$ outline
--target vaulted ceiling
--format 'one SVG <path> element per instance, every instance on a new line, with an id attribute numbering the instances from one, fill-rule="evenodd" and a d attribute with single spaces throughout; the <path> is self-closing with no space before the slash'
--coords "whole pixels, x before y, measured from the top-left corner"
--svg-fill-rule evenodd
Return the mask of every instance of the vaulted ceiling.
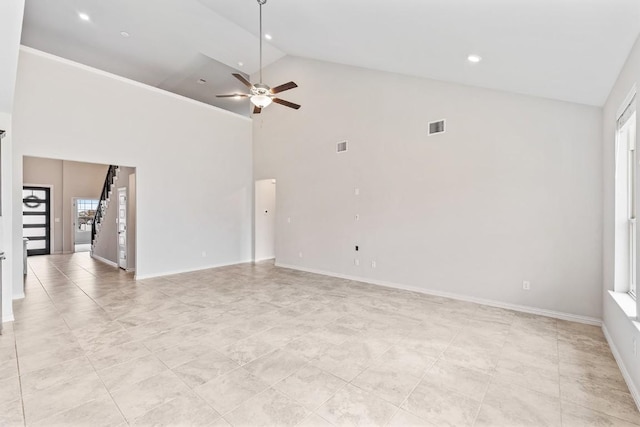
<path id="1" fill-rule="evenodd" d="M 264 7 L 264 31 L 274 38 L 265 45 L 265 65 L 288 55 L 304 57 L 374 69 L 598 106 L 603 104 L 634 42 L 640 33 L 640 0 L 392 0 L 269 0 Z M 235 92 L 244 88 L 229 74 L 237 70 L 248 75 L 258 70 L 258 3 L 253 0 L 26 0 L 22 44 L 243 114 L 249 114 L 248 101 L 216 100 L 215 93 Z M 469 54 L 481 55 L 482 61 L 476 64 L 466 61 Z M 90 20 L 81 20 L 78 13 L 85 13 Z"/>

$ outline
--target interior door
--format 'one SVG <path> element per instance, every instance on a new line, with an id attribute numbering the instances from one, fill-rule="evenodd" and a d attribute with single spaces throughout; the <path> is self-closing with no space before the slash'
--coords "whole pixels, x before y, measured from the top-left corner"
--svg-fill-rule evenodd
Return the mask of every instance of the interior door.
<path id="1" fill-rule="evenodd" d="M 126 233 L 127 227 L 127 187 L 118 188 L 118 266 L 123 269 L 127 270 L 127 237 Z"/>
<path id="2" fill-rule="evenodd" d="M 50 188 L 45 187 L 23 186 L 23 236 L 29 239 L 27 245 L 27 253 L 29 256 L 50 254 L 50 218 L 51 214 L 50 207 Z"/>

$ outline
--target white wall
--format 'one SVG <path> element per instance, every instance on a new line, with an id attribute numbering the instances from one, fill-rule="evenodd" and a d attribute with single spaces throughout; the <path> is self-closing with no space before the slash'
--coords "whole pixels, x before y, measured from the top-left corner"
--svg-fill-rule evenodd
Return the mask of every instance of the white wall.
<path id="1" fill-rule="evenodd" d="M 22 30 L 22 26 L 25 0 L 0 1 L 0 44 L 0 57 L 2 62 L 0 68 L 0 113 L 11 114 L 13 102 L 18 58 L 18 51 Z"/>
<path id="2" fill-rule="evenodd" d="M 628 59 L 615 84 L 603 109 L 603 140 L 602 151 L 603 173 L 603 204 L 604 210 L 603 225 L 603 296 L 604 300 L 603 317 L 604 327 L 608 331 L 610 342 L 616 353 L 631 390 L 636 399 L 636 403 L 640 406 L 640 360 L 633 352 L 633 339 L 640 348 L 640 323 L 629 318 L 630 310 L 624 311 L 620 305 L 609 292 L 614 290 L 615 256 L 615 143 L 617 113 L 634 85 L 638 85 L 640 77 L 640 39 L 637 40 Z M 619 295 L 618 301 L 624 301 L 625 295 Z M 638 311 L 636 306 L 636 317 Z"/>
<path id="3" fill-rule="evenodd" d="M 137 193 L 137 275 L 145 277 L 251 260 L 252 175 L 251 124 L 249 119 L 191 100 L 26 48 L 21 49 L 13 118 L 14 132 L 13 174 L 14 178 L 13 215 L 20 213 L 19 194 L 22 178 L 22 157 L 26 155 L 108 164 L 122 164 L 136 167 Z M 13 225 L 13 251 L 18 249 L 22 231 L 20 225 Z M 20 276 L 13 274 L 15 282 Z"/>
<path id="4" fill-rule="evenodd" d="M 12 300 L 24 295 L 20 292 L 14 294 L 12 267 L 14 263 L 11 247 L 13 241 L 12 236 L 12 230 L 13 218 L 11 210 L 12 206 L 11 200 L 12 194 L 12 186 L 13 178 L 11 174 L 12 156 L 12 136 L 11 115 L 0 112 L 0 129 L 7 131 L 5 136 L 0 143 L 0 171 L 2 175 L 0 182 L 0 194 L 2 211 L 0 217 L 0 237 L 1 251 L 5 252 L 7 259 L 2 262 L 2 284 L 0 291 L 2 295 L 2 322 L 13 320 Z M 22 250 L 17 256 L 22 263 Z M 22 264 L 20 266 L 19 274 L 22 274 Z"/>
<path id="5" fill-rule="evenodd" d="M 255 187 L 255 217 L 254 226 L 255 240 L 254 238 L 255 250 L 254 259 L 257 261 L 271 259 L 275 258 L 275 222 L 276 188 L 276 184 L 272 179 L 256 180 Z"/>
<path id="6" fill-rule="evenodd" d="M 282 94 L 283 98 L 303 105 L 296 111 L 273 104 L 254 120 L 254 179 L 277 178 L 276 263 L 415 289 L 519 305 L 600 319 L 602 303 L 601 287 L 602 215 L 601 109 L 592 107 L 379 72 L 298 58 L 285 58 L 266 68 L 264 80 L 273 85 L 294 79 L 300 87 Z M 427 122 L 447 118 L 446 134 L 427 137 Z M 336 142 L 349 140 L 349 152 L 336 155 Z M 522 291 L 522 280 L 531 281 L 531 291 Z"/>
<path id="7" fill-rule="evenodd" d="M 13 320 L 12 299 L 23 296 L 22 286 L 17 286 L 18 292 L 14 293 L 13 273 L 11 268 L 22 260 L 22 249 L 14 261 L 11 247 L 13 240 L 12 231 L 13 223 L 11 193 L 13 179 L 12 170 L 12 134 L 11 127 L 14 93 L 17 69 L 19 43 L 21 36 L 25 0 L 0 1 L 0 56 L 1 60 L 0 71 L 0 129 L 8 132 L 2 142 L 0 172 L 2 176 L 2 208 L 0 238 L 2 248 L 8 259 L 3 264 L 1 292 L 3 296 L 2 300 L 3 308 L 1 321 L 8 321 Z M 22 274 L 22 265 L 18 274 Z"/>

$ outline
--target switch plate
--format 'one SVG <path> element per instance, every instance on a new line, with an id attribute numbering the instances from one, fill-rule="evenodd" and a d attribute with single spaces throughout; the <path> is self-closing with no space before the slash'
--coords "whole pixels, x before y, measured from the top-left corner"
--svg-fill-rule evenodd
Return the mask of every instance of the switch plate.
<path id="1" fill-rule="evenodd" d="M 354 261 L 354 265 L 357 266 L 361 265 L 360 264 L 359 259 L 355 259 Z"/>
<path id="2" fill-rule="evenodd" d="M 354 193 L 357 197 L 360 193 L 360 189 L 359 188 L 356 188 L 354 189 Z"/>
<path id="3" fill-rule="evenodd" d="M 523 290 L 528 290 L 526 291 L 530 290 L 530 282 L 528 281 L 524 281 L 523 280 L 522 285 Z"/>

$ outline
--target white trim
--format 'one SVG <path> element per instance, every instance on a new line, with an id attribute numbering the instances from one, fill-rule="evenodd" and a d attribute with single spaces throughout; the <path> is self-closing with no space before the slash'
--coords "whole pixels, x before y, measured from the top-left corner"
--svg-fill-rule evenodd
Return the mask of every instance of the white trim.
<path id="1" fill-rule="evenodd" d="M 616 114 L 616 123 L 627 109 L 637 92 L 637 84 L 636 86 L 635 82 L 630 91 L 625 98 L 622 104 L 619 108 Z"/>
<path id="2" fill-rule="evenodd" d="M 104 258 L 91 253 L 91 255 L 90 253 L 91 258 L 95 259 L 110 266 L 118 268 L 118 265 L 114 262 Z"/>
<path id="3" fill-rule="evenodd" d="M 254 259 L 254 262 L 260 262 L 264 261 L 273 260 L 275 259 L 275 256 L 270 257 L 257 259 Z"/>
<path id="4" fill-rule="evenodd" d="M 131 272 L 135 272 L 135 268 L 128 268 L 124 270 L 129 273 Z"/>
<path id="5" fill-rule="evenodd" d="M 631 395 L 634 400 L 639 411 L 640 411 L 640 391 L 636 387 L 631 377 L 628 372 L 621 356 L 616 347 L 614 342 L 609 333 L 605 324 L 603 322 L 602 328 L 604 335 L 608 343 L 614 357 L 625 381 L 629 389 Z"/>
<path id="6" fill-rule="evenodd" d="M 135 274 L 135 280 L 141 280 L 172 275 L 193 272 L 211 269 L 230 266 L 252 263 L 254 261 L 250 259 L 246 260 L 228 263 L 217 264 L 189 269 L 168 271 L 160 273 L 157 273 L 142 275 Z"/>
<path id="7" fill-rule="evenodd" d="M 276 262 L 274 266 L 318 274 L 350 280 L 419 293 L 475 303 L 500 308 L 554 318 L 564 320 L 598 326 L 602 326 L 602 320 L 596 318 L 533 307 L 514 304 L 498 301 L 480 298 L 459 294 L 428 289 L 390 282 L 370 279 L 361 277 L 346 275 L 303 267 L 284 264 Z"/>
<path id="8" fill-rule="evenodd" d="M 15 319 L 13 315 L 14 314 L 10 314 L 2 317 L 2 323 L 11 322 L 13 322 Z"/>
<path id="9" fill-rule="evenodd" d="M 54 55 L 24 45 L 20 45 L 20 51 L 29 53 L 67 65 L 118 81 L 157 93 L 197 105 L 207 109 L 213 109 L 217 111 L 232 115 L 240 119 L 252 121 L 251 118 L 208 104 L 189 98 L 155 87 L 120 76 L 95 68 Z"/>
<path id="10" fill-rule="evenodd" d="M 23 299 L 26 297 L 24 292 L 21 293 L 13 295 L 12 300 L 16 300 Z"/>

